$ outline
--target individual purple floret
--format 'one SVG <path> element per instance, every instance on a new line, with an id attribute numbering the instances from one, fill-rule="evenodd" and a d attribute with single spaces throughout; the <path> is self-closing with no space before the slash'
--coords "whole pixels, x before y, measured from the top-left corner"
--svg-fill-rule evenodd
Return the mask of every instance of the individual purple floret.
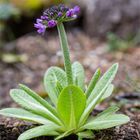
<path id="1" fill-rule="evenodd" d="M 44 34 L 46 29 L 46 26 L 40 23 L 36 23 L 38 24 L 34 24 L 34 27 L 38 29 L 37 32 L 40 34 Z"/>
<path id="2" fill-rule="evenodd" d="M 66 12 L 66 16 L 69 17 L 73 17 L 74 13 L 74 9 L 70 9 Z"/>
<path id="3" fill-rule="evenodd" d="M 57 6 L 52 6 L 52 7 L 45 10 L 39 19 L 36 20 L 36 24 L 34 24 L 35 28 L 37 28 L 37 32 L 40 33 L 44 33 L 46 29 L 47 28 L 51 28 L 55 27 L 58 23 L 63 22 L 65 22 L 73 20 L 76 18 L 77 18 L 79 11 L 80 13 L 80 7 L 78 6 L 73 7 L 75 8 L 69 8 L 62 4 L 61 4 Z"/>
<path id="4" fill-rule="evenodd" d="M 36 22 L 38 23 L 42 23 L 44 21 L 41 19 L 37 19 Z"/>
<path id="5" fill-rule="evenodd" d="M 80 11 L 80 7 L 79 6 L 75 6 L 73 9 L 74 14 L 78 14 Z"/>
<path id="6" fill-rule="evenodd" d="M 47 20 L 48 22 L 49 18 L 46 16 L 41 16 L 42 21 L 43 20 Z"/>
<path id="7" fill-rule="evenodd" d="M 56 26 L 57 24 L 58 23 L 54 20 L 50 20 L 49 22 L 48 20 L 48 27 L 52 28 Z"/>
<path id="8" fill-rule="evenodd" d="M 59 12 L 58 15 L 60 17 L 64 14 L 61 12 Z"/>

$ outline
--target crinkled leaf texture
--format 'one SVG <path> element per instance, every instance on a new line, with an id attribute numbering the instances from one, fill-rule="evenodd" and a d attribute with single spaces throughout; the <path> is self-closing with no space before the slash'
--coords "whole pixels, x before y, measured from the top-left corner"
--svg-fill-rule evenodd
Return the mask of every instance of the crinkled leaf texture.
<path id="1" fill-rule="evenodd" d="M 57 67 L 53 67 L 49 68 L 45 74 L 44 79 L 44 83 L 45 89 L 47 92 L 51 100 L 56 107 L 58 101 L 58 97 L 60 93 L 60 87 L 62 87 L 62 89 L 67 86 L 67 82 L 66 73 L 61 69 Z"/>
<path id="2" fill-rule="evenodd" d="M 23 120 L 34 122 L 41 124 L 50 124 L 48 123 L 52 124 L 52 122 L 47 119 L 43 117 L 32 113 L 23 109 L 13 108 L 5 108 L 7 109 L 0 110 L 0 115 L 8 116 L 9 117 L 13 117 Z"/>
<path id="3" fill-rule="evenodd" d="M 103 96 L 102 97 L 100 101 L 102 101 L 107 98 L 111 95 L 114 89 L 114 85 L 112 84 L 110 84 L 105 91 Z M 99 101 L 99 103 L 100 103 L 100 102 Z"/>
<path id="4" fill-rule="evenodd" d="M 42 105 L 50 111 L 56 116 L 58 116 L 57 113 L 56 109 L 54 107 L 53 108 L 51 104 L 46 101 L 46 100 L 41 97 L 36 93 L 32 90 L 26 86 L 22 84 L 19 84 L 19 87 L 23 90 L 29 95 L 35 99 L 36 100 Z"/>
<path id="5" fill-rule="evenodd" d="M 87 102 L 88 105 L 91 103 L 94 98 L 95 97 L 100 93 L 105 91 L 111 83 L 113 80 L 117 72 L 118 68 L 118 64 L 115 64 L 111 66 L 108 70 L 97 83 L 91 94 L 88 99 Z"/>
<path id="6" fill-rule="evenodd" d="M 110 107 L 104 111 L 100 113 L 95 117 L 91 116 L 88 120 L 84 126 L 82 126 L 83 129 L 98 130 L 106 129 L 109 128 L 123 124 L 127 123 L 129 121 L 129 117 L 125 115 L 121 114 L 115 114 L 116 110 L 117 112 L 119 108 L 117 106 L 114 106 Z"/>
<path id="7" fill-rule="evenodd" d="M 10 92 L 10 94 L 13 100 L 19 104 L 21 106 L 27 110 L 33 113 L 41 116 L 46 118 L 51 121 L 56 123 L 59 124 L 61 123 L 58 117 L 53 114 L 49 109 L 45 107 L 37 100 L 33 97 L 28 94 L 28 93 L 23 90 L 19 89 L 12 89 Z"/>
<path id="8" fill-rule="evenodd" d="M 104 117 L 100 118 L 96 117 L 98 118 L 93 118 L 93 120 L 91 120 L 82 128 L 86 129 L 95 130 L 100 130 L 109 128 L 120 125 L 127 123 L 129 121 L 129 117 L 125 115 L 121 114 L 111 114 L 113 115 L 109 115 L 104 118 L 102 118 Z"/>
<path id="9" fill-rule="evenodd" d="M 100 74 L 100 70 L 96 71 L 85 93 L 84 92 L 84 71 L 82 66 L 79 62 L 75 62 L 72 66 L 74 85 L 67 85 L 67 80 L 65 72 L 62 69 L 55 67 L 50 68 L 45 75 L 44 79 L 45 87 L 48 93 L 51 100 L 55 106 L 53 106 L 46 101 L 46 100 L 42 98 L 36 93 L 27 87 L 20 84 L 20 89 L 14 89 L 9 92 L 14 101 L 24 108 L 24 109 L 13 108 L 9 108 L 0 110 L 0 115 L 3 115 L 11 117 L 15 117 L 20 119 L 38 123 L 43 125 L 31 129 L 26 131 L 19 136 L 18 140 L 25 140 L 35 138 L 41 136 L 55 136 L 55 140 L 61 139 L 73 133 L 78 136 L 78 140 L 82 140 L 84 138 L 90 138 L 88 139 L 94 138 L 94 134 L 93 134 L 92 130 L 99 130 L 109 128 L 129 122 L 129 117 L 121 114 L 114 114 L 119 108 L 115 106 L 110 107 L 96 116 L 94 117 L 90 115 L 95 106 L 105 99 L 110 96 L 113 90 L 112 80 L 114 78 L 118 68 L 118 64 L 114 64 L 102 77 L 99 81 Z"/>
<path id="10" fill-rule="evenodd" d="M 84 86 L 86 85 L 84 85 L 85 75 L 83 66 L 78 62 L 74 62 L 72 65 L 72 67 L 73 79 L 74 85 L 75 85 L 82 89 L 84 92 L 85 88 Z"/>
<path id="11" fill-rule="evenodd" d="M 76 86 L 71 85 L 67 87 L 63 89 L 63 90 L 60 94 L 58 101 L 58 105 L 57 107 L 59 115 L 60 113 L 61 118 L 63 121 L 67 129 L 72 129 L 76 128 L 80 118 L 85 108 L 86 102 L 86 97 L 84 93 L 81 89 Z"/>
<path id="12" fill-rule="evenodd" d="M 114 64 L 113 67 L 112 65 L 110 69 L 109 67 L 109 69 L 102 77 L 97 83 L 95 87 L 92 91 L 90 95 L 87 100 L 87 105 L 85 110 L 80 119 L 80 124 L 78 125 L 83 125 L 86 120 L 87 119 L 89 115 L 95 107 L 103 98 L 103 96 L 104 96 L 108 97 L 107 96 L 105 91 L 109 88 L 108 87 L 111 83 L 115 76 L 118 69 L 118 64 Z M 110 95 L 110 92 L 107 93 Z"/>
<path id="13" fill-rule="evenodd" d="M 86 91 L 86 96 L 89 97 L 92 91 L 96 85 L 98 80 L 99 80 L 101 72 L 100 69 L 97 69 L 92 78 Z"/>
<path id="14" fill-rule="evenodd" d="M 19 136 L 18 140 L 27 140 L 41 136 L 56 136 L 60 134 L 56 131 L 60 128 L 60 127 L 54 124 L 47 124 L 49 125 L 44 125 L 33 128 L 26 131 Z"/>

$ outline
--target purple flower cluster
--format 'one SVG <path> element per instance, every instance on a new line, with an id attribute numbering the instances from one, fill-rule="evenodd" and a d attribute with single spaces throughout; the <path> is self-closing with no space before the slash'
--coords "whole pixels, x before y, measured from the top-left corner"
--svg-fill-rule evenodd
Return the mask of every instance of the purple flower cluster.
<path id="1" fill-rule="evenodd" d="M 57 6 L 54 6 L 44 11 L 42 16 L 38 19 L 37 19 L 35 24 L 34 25 L 35 28 L 37 28 L 37 32 L 41 34 L 44 34 L 46 30 L 46 28 L 52 28 L 56 26 L 57 24 L 57 23 L 69 21 L 74 19 L 77 18 L 78 13 L 80 12 L 80 7 L 78 6 L 73 7 L 75 8 L 69 8 L 61 4 Z"/>

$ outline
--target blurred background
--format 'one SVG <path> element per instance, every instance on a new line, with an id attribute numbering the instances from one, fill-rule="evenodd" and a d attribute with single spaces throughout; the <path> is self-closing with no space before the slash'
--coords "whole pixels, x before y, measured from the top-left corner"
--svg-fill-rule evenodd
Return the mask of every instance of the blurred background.
<path id="1" fill-rule="evenodd" d="M 24 83 L 44 97 L 45 95 L 42 81 L 44 73 L 49 66 L 55 65 L 63 67 L 63 63 L 62 56 L 59 45 L 59 41 L 56 29 L 49 29 L 44 36 L 38 35 L 33 25 L 38 17 L 42 14 L 43 10 L 50 6 L 55 4 L 64 3 L 71 6 L 75 4 L 79 5 L 81 8 L 81 12 L 77 20 L 65 24 L 68 36 L 68 38 L 71 50 L 71 57 L 72 61 L 78 60 L 84 65 L 86 73 L 86 84 L 90 80 L 92 75 L 99 66 L 102 70 L 102 74 L 113 62 L 119 62 L 120 64 L 119 72 L 116 79 L 115 84 L 116 87 L 115 92 L 116 94 L 111 98 L 120 102 L 122 98 L 129 103 L 137 103 L 140 108 L 140 93 L 139 95 L 140 89 L 140 0 L 0 0 L 0 109 L 9 105 L 14 106 L 14 105 L 9 96 L 9 89 L 17 87 L 18 83 Z M 134 105 L 134 110 L 138 110 L 137 109 Z"/>
<path id="2" fill-rule="evenodd" d="M 93 113 L 94 115 L 99 112 L 103 111 L 108 106 L 116 104 L 121 107 L 120 111 L 128 115 L 132 121 L 123 127 L 118 127 L 112 131 L 104 132 L 109 140 L 109 135 L 115 139 L 139 139 L 140 129 L 139 123 L 140 121 L 140 0 L 0 0 L 0 108 L 13 107 L 17 107 L 10 97 L 9 92 L 11 88 L 17 88 L 19 83 L 25 84 L 44 98 L 46 98 L 48 94 L 44 91 L 43 82 L 43 77 L 46 70 L 51 66 L 57 66 L 64 68 L 61 50 L 60 50 L 58 34 L 56 28 L 47 30 L 44 36 L 38 34 L 34 26 L 36 19 L 41 15 L 44 10 L 52 5 L 63 3 L 70 6 L 77 5 L 81 6 L 81 12 L 76 20 L 65 24 L 66 29 L 71 52 L 71 61 L 78 61 L 84 65 L 86 78 L 84 83 L 88 84 L 93 74 L 97 68 L 101 69 L 102 74 L 115 62 L 119 62 L 119 70 L 114 81 L 115 88 L 113 92 L 114 94 L 95 109 Z M 0 139 L 16 139 L 19 134 L 19 130 L 22 132 L 29 127 L 27 123 L 24 123 L 14 119 L 4 118 L 0 115 Z M 17 128 L 20 124 L 24 125 L 21 129 Z M 101 140 L 105 135 L 101 133 Z"/>

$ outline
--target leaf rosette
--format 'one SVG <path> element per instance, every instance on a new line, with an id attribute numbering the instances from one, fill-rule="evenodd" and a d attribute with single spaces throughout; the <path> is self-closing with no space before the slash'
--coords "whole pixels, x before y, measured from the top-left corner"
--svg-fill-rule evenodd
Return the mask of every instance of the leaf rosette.
<path id="1" fill-rule="evenodd" d="M 9 108 L 0 110 L 0 115 L 2 115 L 32 122 L 39 124 L 39 126 L 28 130 L 19 136 L 18 140 L 27 140 L 41 136 L 54 136 L 56 140 L 61 139 L 69 135 L 73 134 L 77 135 L 79 140 L 82 140 L 83 138 L 94 139 L 94 130 L 100 130 L 109 128 L 124 124 L 129 121 L 129 117 L 125 115 L 115 113 L 120 109 L 116 106 L 112 106 L 95 116 L 90 115 L 94 108 L 104 100 L 112 94 L 114 86 L 113 86 L 112 82 L 116 74 L 118 69 L 118 65 L 117 63 L 111 66 L 103 76 L 101 77 L 100 69 L 97 69 L 86 89 L 85 82 L 85 74 L 83 66 L 79 62 L 75 62 L 71 64 L 69 53 L 69 49 L 66 35 L 63 24 L 61 22 L 58 26 L 58 30 L 61 44 L 61 48 L 63 52 L 65 70 L 57 67 L 53 67 L 49 68 L 45 74 L 44 79 L 44 83 L 45 89 L 49 96 L 50 102 L 44 99 L 37 94 L 26 86 L 21 84 L 19 86 L 20 89 L 13 89 L 10 91 L 10 95 L 15 102 L 20 105 L 24 109 L 16 108 Z"/>

